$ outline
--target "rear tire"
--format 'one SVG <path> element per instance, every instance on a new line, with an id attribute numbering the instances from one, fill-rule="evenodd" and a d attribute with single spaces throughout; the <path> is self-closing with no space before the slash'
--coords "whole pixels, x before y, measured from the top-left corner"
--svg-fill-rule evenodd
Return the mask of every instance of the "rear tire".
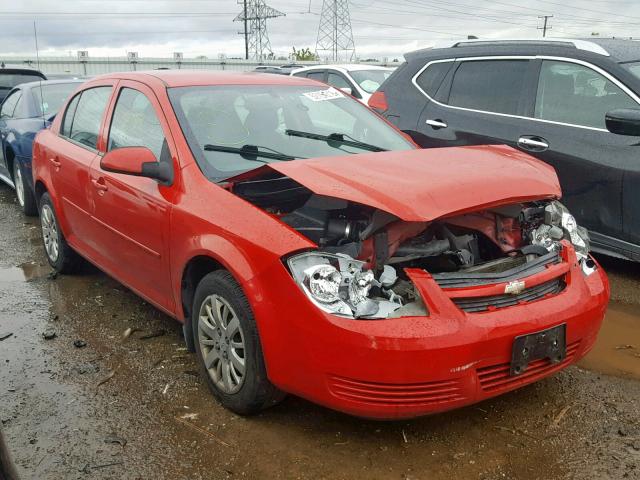
<path id="1" fill-rule="evenodd" d="M 240 415 L 251 415 L 280 402 L 286 396 L 268 380 L 258 332 L 253 314 L 247 299 L 240 286 L 229 272 L 220 270 L 210 273 L 203 278 L 196 289 L 192 313 L 192 327 L 200 371 L 213 395 L 227 408 Z"/>
<path id="2" fill-rule="evenodd" d="M 46 256 L 50 264 L 56 272 L 62 274 L 76 272 L 83 262 L 81 257 L 68 245 L 60 228 L 52 201 L 48 193 L 44 193 L 40 200 L 40 219 Z"/>
<path id="3" fill-rule="evenodd" d="M 30 216 L 36 216 L 38 212 L 37 204 L 33 190 L 30 187 L 24 176 L 19 162 L 14 158 L 13 171 L 13 179 L 16 191 L 17 200 L 25 215 Z"/>

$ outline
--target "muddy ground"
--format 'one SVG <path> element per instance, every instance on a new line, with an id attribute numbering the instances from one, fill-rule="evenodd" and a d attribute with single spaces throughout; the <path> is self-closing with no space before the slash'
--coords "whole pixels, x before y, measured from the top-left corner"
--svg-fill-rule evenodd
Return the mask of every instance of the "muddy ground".
<path id="1" fill-rule="evenodd" d="M 402 422 L 374 422 L 340 414 L 294 397 L 254 418 L 241 418 L 223 409 L 211 398 L 203 381 L 197 375 L 194 357 L 185 350 L 179 324 L 154 309 L 112 279 L 90 267 L 78 275 L 53 277 L 44 257 L 37 220 L 24 218 L 15 204 L 13 192 L 0 186 L 0 339 L 0 362 L 0 426 L 16 467 L 22 479 L 256 479 L 352 479 L 640 479 L 640 266 L 606 259 L 614 297 L 597 346 L 585 361 L 555 376 L 512 393 L 458 411 Z M 128 328 L 138 329 L 127 338 L 122 335 Z"/>

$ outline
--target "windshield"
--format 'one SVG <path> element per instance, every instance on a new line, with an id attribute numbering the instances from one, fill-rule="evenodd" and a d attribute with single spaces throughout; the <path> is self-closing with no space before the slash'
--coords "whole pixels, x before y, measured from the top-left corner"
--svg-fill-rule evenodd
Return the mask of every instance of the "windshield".
<path id="1" fill-rule="evenodd" d="M 35 87 L 31 89 L 34 100 L 36 111 L 36 116 L 43 116 L 48 117 L 56 114 L 66 100 L 74 90 L 78 87 L 79 83 L 76 82 L 72 83 L 64 83 L 44 85 L 40 87 Z"/>
<path id="2" fill-rule="evenodd" d="M 41 80 L 44 78 L 36 74 L 18 73 L 7 73 L 0 71 L 0 89 L 10 89 L 17 85 L 24 83 Z"/>
<path id="3" fill-rule="evenodd" d="M 414 148 L 403 136 L 358 101 L 331 87 L 255 85 L 251 86 L 207 86 L 171 88 L 168 94 L 192 152 L 205 174 L 213 180 L 220 180 L 278 159 L 254 158 L 211 146 L 241 148 L 246 145 L 259 147 L 297 158 L 305 158 L 353 154 L 372 151 L 364 145 L 356 146 L 358 142 L 374 145 L 385 150 L 406 150 Z M 355 141 L 347 145 L 339 141 L 324 141 L 319 137 L 340 134 Z M 311 134 L 314 138 L 299 133 Z"/>
<path id="4" fill-rule="evenodd" d="M 377 69 L 373 70 L 357 70 L 349 72 L 353 79 L 357 82 L 360 87 L 368 93 L 374 93 L 387 78 L 393 73 L 393 69 L 384 70 Z"/>

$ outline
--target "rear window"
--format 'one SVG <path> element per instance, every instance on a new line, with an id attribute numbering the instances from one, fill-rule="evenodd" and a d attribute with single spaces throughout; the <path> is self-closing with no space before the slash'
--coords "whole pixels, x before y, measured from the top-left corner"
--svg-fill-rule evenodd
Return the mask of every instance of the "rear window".
<path id="1" fill-rule="evenodd" d="M 453 64 L 453 61 L 448 61 L 444 62 L 440 62 L 431 64 L 417 77 L 416 82 L 421 89 L 430 97 L 435 97 L 437 92 L 445 77 Z"/>
<path id="2" fill-rule="evenodd" d="M 21 73 L 5 73 L 0 70 L 0 89 L 10 89 L 17 85 L 34 81 L 43 80 L 43 77 L 37 74 Z"/>
<path id="3" fill-rule="evenodd" d="M 48 116 L 55 115 L 70 95 L 79 85 L 79 83 L 61 83 L 59 84 L 51 84 L 33 88 L 31 90 L 34 100 L 37 116 Z"/>
<path id="4" fill-rule="evenodd" d="M 517 115 L 525 83 L 529 60 L 483 60 L 481 61 L 463 61 L 454 73 L 448 104 L 453 106 L 482 111 Z"/>

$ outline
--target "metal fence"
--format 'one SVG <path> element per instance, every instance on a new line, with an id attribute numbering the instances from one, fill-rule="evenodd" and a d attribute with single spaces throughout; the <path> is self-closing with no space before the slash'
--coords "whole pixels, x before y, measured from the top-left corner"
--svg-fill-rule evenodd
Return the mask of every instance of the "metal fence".
<path id="1" fill-rule="evenodd" d="M 171 58 L 138 58 L 133 60 L 127 57 L 94 57 L 83 59 L 78 59 L 74 57 L 40 57 L 39 60 L 35 57 L 0 56 L 0 63 L 8 65 L 21 65 L 39 69 L 46 74 L 66 74 L 84 76 L 90 76 L 113 72 L 126 71 L 164 69 L 196 69 L 217 70 L 250 71 L 260 65 L 279 66 L 288 62 L 279 60 L 258 62 L 254 60 L 230 59 L 186 58 L 178 60 Z M 296 64 L 309 65 L 317 64 L 320 62 L 297 61 Z M 383 62 L 366 62 L 372 65 L 383 65 Z M 397 63 L 389 65 L 397 66 Z"/>

